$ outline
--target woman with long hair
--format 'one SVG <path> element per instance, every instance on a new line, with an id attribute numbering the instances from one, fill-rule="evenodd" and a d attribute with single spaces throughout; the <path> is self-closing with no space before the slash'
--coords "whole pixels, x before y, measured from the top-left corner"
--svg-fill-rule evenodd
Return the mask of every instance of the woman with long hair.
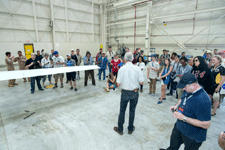
<path id="1" fill-rule="evenodd" d="M 170 81 L 171 72 L 173 68 L 174 67 L 170 65 L 171 63 L 170 59 L 166 59 L 165 61 L 165 65 L 162 70 L 160 74 L 161 84 L 161 98 L 160 96 L 158 103 L 156 104 L 161 104 L 162 102 L 162 100 L 166 100 L 166 88 L 168 84 Z"/>
<path id="2" fill-rule="evenodd" d="M 198 83 L 202 86 L 203 86 L 204 89 L 210 97 L 212 100 L 212 96 L 214 92 L 213 85 L 214 87 L 213 76 L 213 75 L 211 71 L 208 67 L 208 66 L 205 61 L 205 59 L 201 56 L 196 56 L 193 60 L 193 68 L 191 72 L 191 73 L 195 75 L 198 80 Z"/>
<path id="3" fill-rule="evenodd" d="M 109 77 L 106 83 L 106 88 L 104 88 L 106 92 L 109 92 L 109 89 L 114 89 L 114 91 L 117 86 L 116 77 L 117 76 L 114 76 L 112 72 L 111 72 L 108 77 Z"/>
<path id="4" fill-rule="evenodd" d="M 145 62 L 144 64 L 145 61 L 143 56 L 139 56 L 137 60 L 136 66 L 138 66 L 141 70 L 143 74 L 144 77 L 145 72 L 144 74 L 145 70 Z M 143 90 L 143 85 L 140 85 L 140 91 L 142 94 Z"/>
<path id="5" fill-rule="evenodd" d="M 222 60 L 221 56 L 215 55 L 212 59 L 212 64 L 215 65 L 211 67 L 211 71 L 213 75 L 214 79 L 213 82 L 214 80 L 213 101 L 213 110 L 211 114 L 212 116 L 216 115 L 216 111 L 219 105 L 219 94 L 221 88 L 225 80 L 225 68 L 221 65 L 222 61 Z M 214 96 L 214 95 L 218 95 L 218 96 Z"/>

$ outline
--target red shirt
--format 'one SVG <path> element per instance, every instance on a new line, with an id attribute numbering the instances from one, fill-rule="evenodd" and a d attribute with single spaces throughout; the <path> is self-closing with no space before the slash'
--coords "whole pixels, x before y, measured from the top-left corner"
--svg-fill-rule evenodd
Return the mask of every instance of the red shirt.
<path id="1" fill-rule="evenodd" d="M 121 60 L 119 58 L 117 62 L 114 61 L 114 59 L 110 62 L 113 64 L 112 68 L 112 72 L 117 73 L 119 68 L 118 69 L 118 64 L 122 63 L 121 62 Z"/>

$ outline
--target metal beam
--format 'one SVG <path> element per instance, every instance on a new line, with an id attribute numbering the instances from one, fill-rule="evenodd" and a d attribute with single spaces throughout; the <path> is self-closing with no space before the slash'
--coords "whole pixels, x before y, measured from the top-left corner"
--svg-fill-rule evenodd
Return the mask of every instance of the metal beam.
<path id="1" fill-rule="evenodd" d="M 37 43 L 39 43 L 39 39 L 38 32 L 37 23 L 36 12 L 35 5 L 35 1 L 33 0 L 32 1 L 33 10 L 34 18 L 35 29 L 36 35 Z"/>
<path id="2" fill-rule="evenodd" d="M 64 0 L 65 6 L 65 10 L 66 24 L 66 32 L 67 30 L 66 35 L 67 38 L 66 39 L 67 43 L 69 43 L 69 37 L 68 24 L 68 18 L 67 5 L 67 0 Z"/>
<path id="3" fill-rule="evenodd" d="M 224 10 L 225 8 L 225 7 L 216 7 L 218 8 L 213 8 L 201 10 L 192 11 L 180 13 L 173 14 L 169 15 L 154 17 L 151 18 L 151 20 L 154 20 L 166 18 L 176 17 L 180 16 L 189 15 L 201 13 L 204 13 L 214 11 Z M 115 23 L 107 24 L 106 26 L 118 25 L 119 24 L 124 24 L 136 22 L 146 21 L 146 17 L 145 19 L 136 19 L 136 20 L 134 19 L 126 21 L 123 21 Z"/>
<path id="4" fill-rule="evenodd" d="M 149 22 L 150 22 L 150 16 L 152 9 L 152 1 L 150 1 L 149 3 L 148 1 L 147 8 L 147 12 L 146 25 L 146 29 L 145 42 L 145 46 L 147 54 L 150 52 L 148 52 L 150 49 L 150 35 L 151 31 L 150 33 L 151 29 L 151 26 Z"/>
<path id="5" fill-rule="evenodd" d="M 186 41 L 183 43 L 185 44 L 195 37 L 199 34 L 201 33 L 212 25 L 219 21 L 220 20 L 225 16 L 225 14 L 224 14 L 216 20 L 212 22 L 206 27 L 204 28 L 196 34 L 194 35 Z"/>
<path id="6" fill-rule="evenodd" d="M 153 22 L 156 26 L 162 30 L 171 38 L 176 42 L 179 47 L 185 50 L 186 50 L 186 47 L 182 44 L 180 43 L 182 42 L 179 42 L 174 38 L 171 36 L 170 35 L 170 34 L 161 27 L 155 23 Z"/>
<path id="7" fill-rule="evenodd" d="M 53 45 L 53 49 L 57 48 L 55 46 L 55 26 L 54 17 L 53 4 L 53 0 L 49 0 L 50 2 L 50 8 L 51 14 L 52 28 L 52 35 Z"/>
<path id="8" fill-rule="evenodd" d="M 92 3 L 92 29 L 93 35 L 92 33 L 93 44 L 94 42 L 94 5 L 93 0 L 91 1 Z"/>

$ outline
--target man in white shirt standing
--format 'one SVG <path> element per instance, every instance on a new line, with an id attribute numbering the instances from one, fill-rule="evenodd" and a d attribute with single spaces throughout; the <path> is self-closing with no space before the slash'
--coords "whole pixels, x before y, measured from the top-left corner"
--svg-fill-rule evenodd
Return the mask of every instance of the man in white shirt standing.
<path id="1" fill-rule="evenodd" d="M 54 55 L 52 59 L 53 59 L 52 63 L 53 61 L 54 68 L 58 68 L 63 67 L 64 63 L 64 59 L 61 55 L 60 57 L 58 51 L 56 51 L 55 50 Z M 64 73 L 58 73 L 60 74 L 55 74 L 54 76 L 55 82 L 55 86 L 52 88 L 54 89 L 58 87 L 57 84 L 59 78 L 60 78 L 61 86 L 62 89 L 64 87 L 63 84 Z"/>
<path id="2" fill-rule="evenodd" d="M 156 54 L 152 54 L 154 55 L 151 55 L 151 60 L 153 61 L 149 62 L 147 70 L 147 78 L 150 80 L 149 85 L 149 94 L 153 96 L 155 96 L 156 87 L 157 75 L 157 74 L 159 70 L 159 64 L 156 60 L 156 56 L 157 58 Z"/>
<path id="3" fill-rule="evenodd" d="M 125 113 L 128 102 L 130 102 L 129 123 L 128 130 L 128 134 L 132 134 L 135 129 L 135 128 L 133 125 L 134 121 L 135 113 L 136 106 L 138 102 L 139 92 L 138 92 L 140 85 L 143 85 L 144 78 L 140 68 L 132 64 L 132 62 L 134 58 L 132 53 L 131 52 L 127 52 L 124 57 L 126 65 L 119 69 L 117 80 L 118 87 L 119 86 L 121 86 L 122 90 L 120 105 L 120 113 L 118 119 L 118 127 L 114 126 L 114 131 L 121 135 L 123 135 L 123 128 Z"/>
<path id="4" fill-rule="evenodd" d="M 46 53 L 44 54 L 44 58 L 42 58 L 41 63 L 43 68 L 52 68 L 52 67 L 49 57 L 49 55 L 50 54 Z M 46 80 L 46 77 L 48 76 L 49 83 L 51 86 L 52 82 L 51 84 L 51 79 L 52 75 L 47 75 L 46 74 L 42 80 L 43 84 L 43 87 L 45 87 L 44 84 Z"/>
<path id="5" fill-rule="evenodd" d="M 109 73 L 111 73 L 110 62 L 111 64 L 112 59 L 114 59 L 115 54 L 116 53 L 112 51 L 112 47 L 110 46 L 109 45 L 109 50 L 110 51 L 106 52 L 106 56 L 108 60 L 108 63 Z"/>

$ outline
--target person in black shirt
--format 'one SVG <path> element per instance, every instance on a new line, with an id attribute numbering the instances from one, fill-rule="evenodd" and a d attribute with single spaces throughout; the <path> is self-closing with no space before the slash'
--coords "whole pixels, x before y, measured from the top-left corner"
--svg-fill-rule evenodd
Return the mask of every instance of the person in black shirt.
<path id="1" fill-rule="evenodd" d="M 42 62 L 41 61 L 43 57 L 38 49 L 36 57 L 36 61 Z"/>
<path id="2" fill-rule="evenodd" d="M 204 89 L 210 97 L 212 100 L 212 96 L 213 94 L 215 89 L 213 89 L 214 83 L 213 79 L 213 75 L 211 71 L 208 67 L 206 63 L 204 58 L 202 56 L 198 56 L 193 59 L 193 68 L 191 72 L 191 73 L 195 75 L 198 80 L 198 83 L 203 86 Z"/>
<path id="3" fill-rule="evenodd" d="M 222 59 L 219 55 L 215 55 L 212 59 L 212 64 L 215 66 L 211 67 L 211 71 L 213 75 L 214 79 L 214 90 L 213 88 L 214 94 L 215 94 L 221 91 L 220 90 L 220 89 L 225 81 L 225 69 L 222 65 L 221 67 Z M 216 115 L 216 111 L 219 105 L 219 98 L 215 99 L 213 99 L 213 110 L 211 114 L 212 116 Z"/>
<path id="4" fill-rule="evenodd" d="M 78 61 L 76 54 L 74 53 L 74 49 L 71 49 L 71 59 L 75 60 L 75 61 L 77 65 Z M 76 72 L 73 72 L 73 74 L 76 74 Z M 68 80 L 65 82 L 68 83 Z M 76 75 L 75 78 L 76 80 Z"/>
<path id="5" fill-rule="evenodd" d="M 32 53 L 31 56 L 31 58 L 26 61 L 25 68 L 28 69 L 36 69 L 41 68 L 41 63 L 40 61 L 36 59 L 36 54 Z M 31 94 L 33 94 L 35 90 L 35 80 L 37 81 L 37 85 L 39 90 L 41 91 L 45 91 L 44 90 L 41 85 L 40 82 L 40 77 L 38 76 L 34 77 L 31 77 Z"/>

